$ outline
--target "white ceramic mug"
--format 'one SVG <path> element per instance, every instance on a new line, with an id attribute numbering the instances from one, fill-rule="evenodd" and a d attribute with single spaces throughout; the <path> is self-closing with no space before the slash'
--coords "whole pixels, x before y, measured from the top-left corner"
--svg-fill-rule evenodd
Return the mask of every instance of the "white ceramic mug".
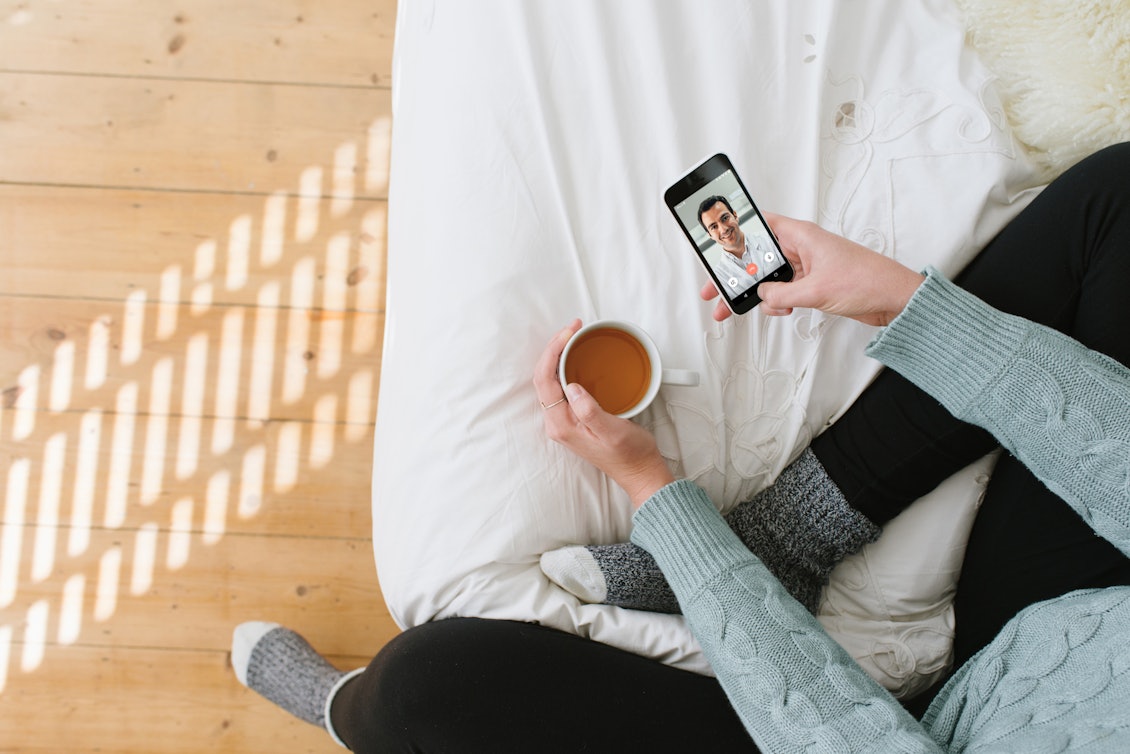
<path id="1" fill-rule="evenodd" d="M 592 394 L 604 408 L 623 418 L 631 418 L 643 411 L 654 400 L 662 384 L 693 386 L 700 384 L 698 372 L 683 370 L 663 369 L 659 350 L 650 336 L 640 328 L 630 323 L 613 320 L 599 320 L 584 326 L 570 338 L 563 351 L 558 366 L 558 374 L 563 390 L 568 383 L 566 373 L 578 371 L 570 366 L 569 358 L 578 344 L 593 343 L 596 336 L 586 337 L 597 331 L 608 330 L 627 335 L 627 339 L 613 333 L 609 343 L 616 339 L 625 340 L 624 353 L 614 354 L 627 360 L 637 359 L 646 364 L 648 375 L 647 380 L 633 381 L 621 390 L 617 384 L 613 389 L 618 404 L 625 402 L 629 405 L 615 405 L 615 412 L 600 400 L 601 382 L 625 371 L 613 369 L 609 363 L 594 362 L 592 353 L 586 354 L 585 375 L 576 380 Z"/>

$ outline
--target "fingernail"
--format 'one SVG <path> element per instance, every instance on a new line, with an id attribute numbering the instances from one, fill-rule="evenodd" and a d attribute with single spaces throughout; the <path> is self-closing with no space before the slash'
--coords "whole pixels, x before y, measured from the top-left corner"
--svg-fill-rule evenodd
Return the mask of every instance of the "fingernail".
<path id="1" fill-rule="evenodd" d="M 571 383 L 566 386 L 565 391 L 567 398 L 571 401 L 582 396 L 584 391 L 579 384 Z"/>

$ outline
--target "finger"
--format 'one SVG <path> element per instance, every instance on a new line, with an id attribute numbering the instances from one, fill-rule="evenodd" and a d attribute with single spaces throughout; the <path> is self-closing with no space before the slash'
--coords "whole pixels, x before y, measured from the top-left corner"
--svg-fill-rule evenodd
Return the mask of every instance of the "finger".
<path id="1" fill-rule="evenodd" d="M 803 275 L 803 271 L 798 266 L 801 260 L 795 248 L 796 240 L 796 235 L 803 226 L 803 222 L 787 216 L 764 212 L 763 216 L 779 243 L 780 248 L 785 257 L 794 267 L 798 275 Z"/>
<path id="2" fill-rule="evenodd" d="M 809 287 L 805 279 L 788 282 L 777 282 L 763 283 L 758 291 L 762 299 L 762 308 L 764 313 L 777 316 L 790 313 L 796 307 L 810 307 L 806 297 Z"/>
<path id="3" fill-rule="evenodd" d="M 718 299 L 715 308 L 712 313 L 712 318 L 716 321 L 720 322 L 732 316 L 732 312 L 722 299 L 719 298 L 719 292 L 713 281 L 709 281 L 700 289 L 700 297 L 707 302 Z"/>
<path id="4" fill-rule="evenodd" d="M 771 232 L 777 239 L 783 251 L 788 257 L 788 251 L 785 247 L 790 245 L 788 239 L 791 238 L 796 226 L 796 221 L 789 217 L 769 212 L 763 212 L 762 214 Z"/>
<path id="5" fill-rule="evenodd" d="M 544 404 L 550 404 L 560 399 L 563 394 L 561 389 L 557 371 L 561 354 L 570 337 L 581 327 L 580 319 L 574 321 L 557 333 L 549 342 L 543 352 L 535 368 L 533 381 L 539 400 Z"/>
<path id="6" fill-rule="evenodd" d="M 768 225 L 775 235 L 779 233 L 789 234 L 801 221 L 786 215 L 771 212 L 763 211 L 762 215 Z"/>
<path id="7" fill-rule="evenodd" d="M 780 298 L 782 295 L 778 289 L 785 283 L 763 282 L 759 288 L 758 293 L 762 300 L 761 307 L 762 311 L 767 314 L 771 314 L 775 311 L 792 307 L 783 303 Z"/>
<path id="8" fill-rule="evenodd" d="M 770 227 L 771 229 L 783 219 L 788 219 L 784 216 L 770 211 L 762 211 L 761 213 L 766 222 Z"/>
<path id="9" fill-rule="evenodd" d="M 591 395 L 580 384 L 570 383 L 565 390 L 571 410 L 581 425 L 598 437 L 607 437 L 617 422 L 627 421 L 606 412 Z"/>

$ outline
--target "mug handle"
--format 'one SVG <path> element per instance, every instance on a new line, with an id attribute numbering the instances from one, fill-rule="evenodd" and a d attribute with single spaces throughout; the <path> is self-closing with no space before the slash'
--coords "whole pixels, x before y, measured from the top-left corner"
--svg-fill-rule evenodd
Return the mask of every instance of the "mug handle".
<path id="1" fill-rule="evenodd" d="M 696 371 L 671 369 L 662 369 L 661 382 L 665 384 L 685 386 L 697 386 L 699 383 L 699 375 Z"/>

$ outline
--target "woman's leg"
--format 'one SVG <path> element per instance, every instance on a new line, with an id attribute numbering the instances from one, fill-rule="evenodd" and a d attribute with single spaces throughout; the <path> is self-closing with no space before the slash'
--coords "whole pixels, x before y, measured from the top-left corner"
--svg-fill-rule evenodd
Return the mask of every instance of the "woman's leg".
<path id="1" fill-rule="evenodd" d="M 363 673 L 345 684 L 333 700 L 330 715 L 335 732 L 356 752 L 443 752 L 504 754 L 508 752 L 677 751 L 757 752 L 716 681 L 595 642 L 533 624 L 477 619 L 448 619 L 410 629 L 390 642 Z"/>
<path id="2" fill-rule="evenodd" d="M 1085 160 L 1052 184 L 976 258 L 956 282 L 997 308 L 1055 328 L 1127 365 L 1130 359 L 1130 144 L 1103 151 Z M 1130 560 L 1104 540 L 1014 458 L 1006 455 L 998 463 L 971 532 L 955 603 L 957 626 L 955 659 L 958 666 L 984 646 L 1023 607 L 1076 589 L 1130 583 Z M 815 442 L 813 450 L 852 505 L 881 524 L 950 474 L 996 445 L 987 433 L 963 424 L 898 375 L 887 370 L 837 424 Z"/>
<path id="3" fill-rule="evenodd" d="M 1130 363 L 1130 338 L 1125 333 L 1130 317 L 1130 144 L 1121 144 L 1094 155 L 1060 176 L 993 240 L 956 280 L 960 285 L 998 309 L 1050 326 L 1124 363 Z M 850 503 L 876 523 L 883 524 L 947 477 L 997 446 L 989 433 L 956 420 L 943 407 L 897 374 L 887 370 L 865 391 L 844 417 L 814 442 L 813 451 Z"/>
<path id="4" fill-rule="evenodd" d="M 1025 214 L 1025 222 L 1013 223 L 993 246 L 1005 245 L 1000 254 L 984 255 L 969 272 L 980 286 L 1023 316 L 1044 322 L 1126 365 L 1130 360 L 1130 143 L 1107 149 L 1081 163 L 1048 188 Z M 959 624 L 954 658 L 962 663 L 992 639 L 1015 613 L 1030 604 L 1080 588 L 1130 584 L 1130 560 L 1098 535 L 1074 512 L 1010 455 L 998 462 L 971 534 L 955 604 Z M 1050 295 L 1025 295 L 1027 286 L 1046 291 L 1062 278 L 1071 282 Z"/>

